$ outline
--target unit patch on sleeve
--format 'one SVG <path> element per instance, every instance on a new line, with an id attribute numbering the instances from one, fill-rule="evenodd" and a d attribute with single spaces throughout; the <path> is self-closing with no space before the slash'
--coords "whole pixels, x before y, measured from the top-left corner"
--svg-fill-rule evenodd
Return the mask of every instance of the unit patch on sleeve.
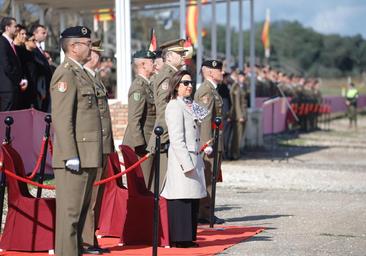
<path id="1" fill-rule="evenodd" d="M 135 101 L 139 101 L 141 98 L 141 93 L 137 92 L 135 92 L 134 94 L 133 92 L 133 97 Z"/>
<path id="2" fill-rule="evenodd" d="M 58 82 L 57 84 L 57 88 L 59 92 L 63 93 L 67 91 L 67 83 L 65 82 Z"/>

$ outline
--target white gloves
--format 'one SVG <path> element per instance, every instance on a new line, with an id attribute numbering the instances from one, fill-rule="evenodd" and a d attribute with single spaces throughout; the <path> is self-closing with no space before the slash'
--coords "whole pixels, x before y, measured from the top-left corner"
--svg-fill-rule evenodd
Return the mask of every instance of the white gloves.
<path id="1" fill-rule="evenodd" d="M 206 155 L 210 155 L 213 151 L 213 148 L 211 146 L 207 146 L 204 150 L 204 152 Z"/>
<path id="2" fill-rule="evenodd" d="M 66 167 L 71 170 L 78 172 L 80 168 L 80 162 L 79 158 L 72 158 L 66 161 Z"/>
<path id="3" fill-rule="evenodd" d="M 25 91 L 27 88 L 28 84 L 28 80 L 26 79 L 22 79 L 20 83 L 19 84 L 21 91 Z"/>

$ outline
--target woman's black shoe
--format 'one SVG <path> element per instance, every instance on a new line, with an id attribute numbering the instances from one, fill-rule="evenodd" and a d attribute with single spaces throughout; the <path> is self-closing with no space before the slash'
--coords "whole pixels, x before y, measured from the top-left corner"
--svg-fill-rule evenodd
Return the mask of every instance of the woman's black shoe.
<path id="1" fill-rule="evenodd" d="M 175 247 L 178 248 L 194 248 L 199 247 L 199 244 L 196 243 L 191 241 L 183 241 L 181 242 L 175 242 Z"/>

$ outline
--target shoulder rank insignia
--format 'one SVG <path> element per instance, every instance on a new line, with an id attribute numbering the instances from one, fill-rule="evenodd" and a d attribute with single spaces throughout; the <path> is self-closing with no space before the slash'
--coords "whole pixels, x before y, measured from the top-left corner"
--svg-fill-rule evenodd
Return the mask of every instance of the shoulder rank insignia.
<path id="1" fill-rule="evenodd" d="M 65 82 L 58 82 L 57 84 L 57 88 L 59 92 L 63 93 L 67 91 L 67 83 Z"/>
<path id="2" fill-rule="evenodd" d="M 134 94 L 133 92 L 133 97 L 135 101 L 139 101 L 141 98 L 141 94 L 139 92 L 135 92 Z"/>

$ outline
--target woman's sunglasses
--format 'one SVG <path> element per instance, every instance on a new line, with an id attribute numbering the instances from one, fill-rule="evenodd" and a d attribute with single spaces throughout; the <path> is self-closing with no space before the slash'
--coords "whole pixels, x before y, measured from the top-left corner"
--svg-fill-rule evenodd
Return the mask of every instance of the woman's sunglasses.
<path id="1" fill-rule="evenodd" d="M 181 83 L 185 86 L 189 86 L 189 85 L 193 86 L 193 81 L 189 80 L 183 80 L 179 82 Z"/>

